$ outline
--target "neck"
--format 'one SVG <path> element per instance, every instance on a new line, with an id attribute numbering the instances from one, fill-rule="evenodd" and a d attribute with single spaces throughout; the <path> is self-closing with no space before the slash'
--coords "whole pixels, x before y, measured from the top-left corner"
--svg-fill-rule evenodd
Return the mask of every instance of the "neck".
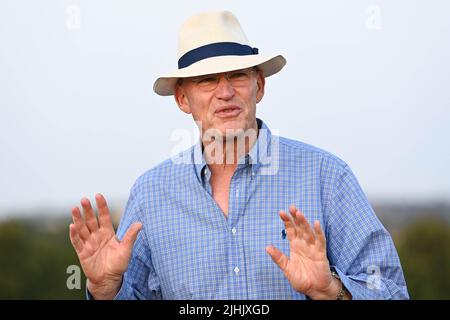
<path id="1" fill-rule="evenodd" d="M 228 173 L 233 174 L 240 160 L 242 160 L 248 154 L 256 142 L 258 137 L 258 133 L 259 133 L 256 119 L 253 127 L 245 131 L 242 130 L 234 134 L 224 136 L 220 134 L 212 137 L 206 137 L 202 140 L 204 148 L 204 153 L 205 159 L 212 173 L 224 174 Z"/>

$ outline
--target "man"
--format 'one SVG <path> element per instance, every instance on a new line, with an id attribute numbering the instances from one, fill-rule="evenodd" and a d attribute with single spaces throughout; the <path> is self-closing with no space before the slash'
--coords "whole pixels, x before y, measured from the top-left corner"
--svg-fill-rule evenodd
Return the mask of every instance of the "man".
<path id="1" fill-rule="evenodd" d="M 409 298 L 398 256 L 390 236 L 377 218 L 351 170 L 342 160 L 327 152 L 306 144 L 273 135 L 263 121 L 256 118 L 256 105 L 264 97 L 265 79 L 281 70 L 287 61 L 280 55 L 267 57 L 260 55 L 257 49 L 250 47 L 237 19 L 230 12 L 213 12 L 192 16 L 180 29 L 178 70 L 171 75 L 157 79 L 153 90 L 162 96 L 173 95 L 181 111 L 192 115 L 200 130 L 200 140 L 196 145 L 150 170 L 139 177 L 133 187 L 116 236 L 112 227 L 107 205 L 102 195 L 97 194 L 98 220 L 88 199 L 81 199 L 85 219 L 77 206 L 72 211 L 74 223 L 70 227 L 70 237 L 88 281 L 87 286 L 90 297 L 97 299 L 399 299 Z"/>

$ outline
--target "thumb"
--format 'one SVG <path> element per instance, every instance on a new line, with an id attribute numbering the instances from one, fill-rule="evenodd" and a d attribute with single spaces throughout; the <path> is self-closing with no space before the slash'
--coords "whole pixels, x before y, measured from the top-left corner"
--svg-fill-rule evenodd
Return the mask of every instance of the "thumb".
<path id="1" fill-rule="evenodd" d="M 266 246 L 266 252 L 270 255 L 272 259 L 278 266 L 284 273 L 285 271 L 289 261 L 288 257 L 285 255 L 278 249 L 272 246 L 268 246 L 267 248 Z"/>
<path id="2" fill-rule="evenodd" d="M 122 241 L 121 244 L 128 249 L 131 249 L 133 245 L 137 238 L 138 233 L 139 233 L 142 228 L 142 223 L 138 222 L 137 223 L 133 223 L 129 228 L 124 236 Z"/>

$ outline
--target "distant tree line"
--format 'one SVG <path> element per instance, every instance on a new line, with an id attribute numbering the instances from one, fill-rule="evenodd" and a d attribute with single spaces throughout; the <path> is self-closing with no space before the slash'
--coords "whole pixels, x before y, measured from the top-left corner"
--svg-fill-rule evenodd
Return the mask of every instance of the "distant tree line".
<path id="1" fill-rule="evenodd" d="M 68 229 L 69 221 L 60 221 L 56 226 L 48 227 L 25 220 L 12 220 L 0 224 L 0 299 L 85 299 L 85 279 L 81 271 L 81 288 L 70 290 L 67 285 L 67 281 L 71 274 L 67 272 L 69 266 L 79 264 L 78 260 L 68 238 Z M 450 299 L 450 226 L 446 221 L 435 218 L 422 218 L 408 225 L 402 230 L 396 230 L 394 240 L 399 253 L 410 295 L 412 299 Z"/>

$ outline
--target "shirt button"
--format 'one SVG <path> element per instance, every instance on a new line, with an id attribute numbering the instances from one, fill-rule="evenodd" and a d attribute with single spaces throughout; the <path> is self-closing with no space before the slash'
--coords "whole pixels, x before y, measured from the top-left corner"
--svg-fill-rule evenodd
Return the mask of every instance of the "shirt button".
<path id="1" fill-rule="evenodd" d="M 233 227 L 231 231 L 232 231 L 233 234 L 236 234 L 237 231 L 235 227 Z"/>
<path id="2" fill-rule="evenodd" d="M 235 266 L 234 271 L 237 275 L 238 274 L 240 270 L 237 266 L 236 268 Z"/>

